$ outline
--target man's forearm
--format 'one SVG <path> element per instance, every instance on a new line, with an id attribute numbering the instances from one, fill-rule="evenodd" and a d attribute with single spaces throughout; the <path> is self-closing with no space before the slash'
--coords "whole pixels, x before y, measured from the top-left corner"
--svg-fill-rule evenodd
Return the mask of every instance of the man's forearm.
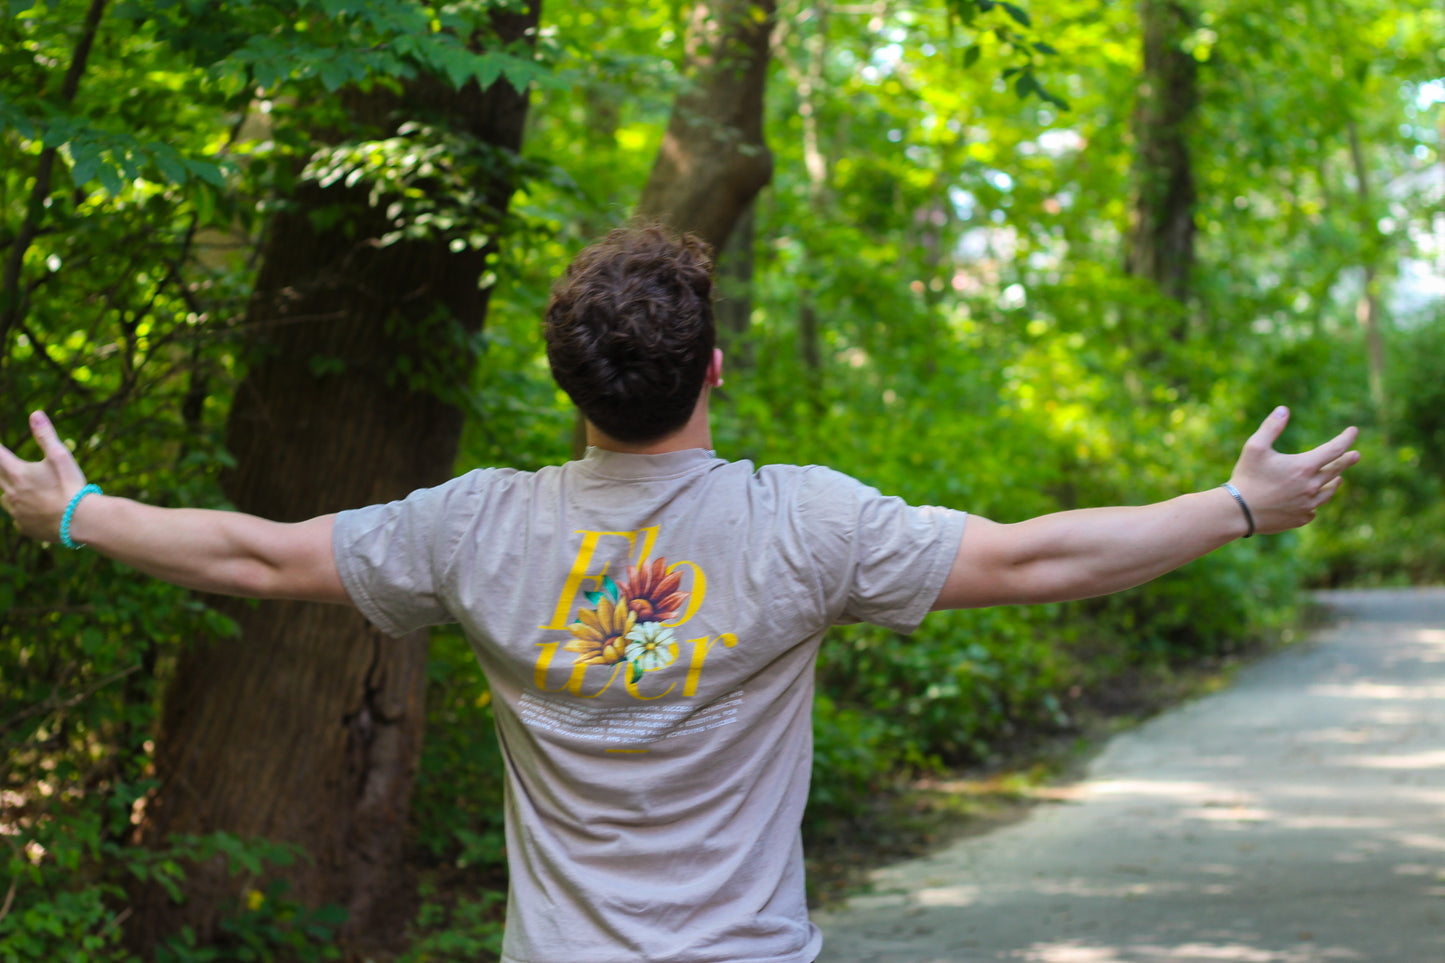
<path id="1" fill-rule="evenodd" d="M 76 507 L 69 530 L 73 540 L 164 581 L 203 591 L 260 598 L 299 598 L 343 602 L 347 600 L 336 574 L 329 544 L 333 515 L 293 524 L 279 523 L 236 512 L 195 509 L 166 509 L 105 495 L 88 495 Z"/>
<path id="2" fill-rule="evenodd" d="M 1179 567 L 1239 537 L 1258 531 L 1262 534 L 1285 531 L 1309 523 L 1340 486 L 1342 473 L 1358 461 L 1359 453 L 1349 449 L 1358 433 L 1351 427 L 1317 448 L 1295 454 L 1278 453 L 1273 446 L 1288 421 L 1288 410 L 1281 407 L 1272 412 L 1245 444 L 1226 487 L 1211 489 L 1144 506 L 1090 509 L 1056 513 L 1005 526 L 977 516 L 971 516 L 934 609 L 1071 600 L 1101 595 L 1133 587 Z"/>
<path id="3" fill-rule="evenodd" d="M 1086 509 L 1050 514 L 1005 527 L 1015 543 L 1014 590 L 1028 597 L 1011 601 L 1060 601 L 1092 597 L 1131 588 L 1178 568 L 1248 533 L 1249 527 L 1241 507 L 1225 489 L 1217 488 L 1143 506 Z"/>

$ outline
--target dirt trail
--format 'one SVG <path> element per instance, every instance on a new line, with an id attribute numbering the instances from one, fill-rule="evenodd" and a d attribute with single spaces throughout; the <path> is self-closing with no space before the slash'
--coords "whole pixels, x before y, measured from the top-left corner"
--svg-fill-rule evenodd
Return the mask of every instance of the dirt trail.
<path id="1" fill-rule="evenodd" d="M 948 963 L 1007 960 L 1040 963 L 1445 963 L 1445 589 L 1328 592 L 1321 597 L 1340 615 L 1336 624 L 1302 644 L 1247 669 L 1230 689 L 1179 708 L 1111 741 L 1066 803 L 1040 807 L 1022 822 L 874 874 L 872 892 L 817 918 L 827 940 L 820 963 Z"/>

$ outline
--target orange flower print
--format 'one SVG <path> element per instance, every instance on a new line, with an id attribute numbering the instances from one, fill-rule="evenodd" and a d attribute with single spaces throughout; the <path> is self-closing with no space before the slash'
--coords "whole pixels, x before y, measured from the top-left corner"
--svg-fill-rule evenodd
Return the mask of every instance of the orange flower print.
<path id="1" fill-rule="evenodd" d="M 641 566 L 628 566 L 628 582 L 622 586 L 621 591 L 638 622 L 664 622 L 676 617 L 686 602 L 690 593 L 680 591 L 681 573 L 667 573 L 666 558 L 658 558 L 649 565 L 645 560 Z"/>

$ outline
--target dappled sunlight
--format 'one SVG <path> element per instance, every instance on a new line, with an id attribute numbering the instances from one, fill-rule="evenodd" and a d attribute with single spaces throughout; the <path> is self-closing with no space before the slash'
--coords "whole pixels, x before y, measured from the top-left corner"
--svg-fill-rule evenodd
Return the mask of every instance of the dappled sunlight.
<path id="1" fill-rule="evenodd" d="M 1263 808 L 1245 805 L 1215 804 L 1206 803 L 1202 806 L 1183 810 L 1180 814 L 1183 819 L 1201 820 L 1218 823 L 1245 823 L 1260 822 L 1274 818 L 1274 814 Z"/>
<path id="2" fill-rule="evenodd" d="M 1445 684 L 1428 684 L 1412 685 L 1363 681 L 1353 683 L 1328 683 L 1312 686 L 1308 694 L 1353 699 L 1408 700 L 1436 700 L 1445 699 Z"/>
<path id="3" fill-rule="evenodd" d="M 1032 948 L 1024 953 L 1023 959 L 1040 963 L 1123 963 L 1122 959 L 1110 948 L 1069 945 L 1053 945 Z"/>
<path id="4" fill-rule="evenodd" d="M 1445 853 L 1445 835 L 1422 833 L 1398 833 L 1390 837 L 1401 846 L 1440 853 Z"/>
<path id="5" fill-rule="evenodd" d="M 1029 888 L 1035 893 L 1052 896 L 1064 896 L 1094 899 L 1127 899 L 1159 894 L 1165 892 L 1177 893 L 1190 891 L 1196 888 L 1179 882 L 1159 881 L 1142 882 L 1138 881 L 1110 884 L 1094 879 L 1077 877 L 1072 879 L 1041 880 Z M 1138 875 L 1138 869 L 1132 871 L 1130 875 Z"/>
<path id="6" fill-rule="evenodd" d="M 1305 831 L 1312 830 L 1353 830 L 1386 829 L 1393 825 L 1392 821 L 1383 817 L 1331 814 L 1287 816 L 1277 818 L 1277 825 L 1282 828 Z"/>
<path id="7" fill-rule="evenodd" d="M 1376 741 L 1380 738 L 1381 733 L 1359 726 L 1353 726 L 1348 728 L 1328 728 L 1305 733 L 1300 736 L 1299 740 L 1306 743 L 1334 743 L 1350 745 L 1358 745 Z"/>
<path id="8" fill-rule="evenodd" d="M 1427 770 L 1436 771 L 1445 769 L 1445 750 L 1429 750 L 1412 753 L 1394 754 L 1379 754 L 1367 756 L 1342 756 L 1339 761 L 1345 764 L 1374 769 L 1399 770 Z"/>
<path id="9" fill-rule="evenodd" d="M 979 902 L 980 894 L 979 887 L 972 885 L 953 885 L 924 889 L 915 894 L 914 900 L 917 905 L 933 907 L 945 906 L 964 907 L 974 905 Z"/>
<path id="10" fill-rule="evenodd" d="M 1366 959 L 1352 950 L 1322 948 L 1307 944 L 1296 948 L 1280 950 L 1271 950 L 1239 943 L 1187 943 L 1176 946 L 1138 945 L 1117 948 L 1083 945 L 1071 942 L 1056 944 L 1037 944 L 1023 952 L 1021 959 L 1035 963 L 1175 963 L 1300 963 L 1360 960 Z"/>
<path id="11" fill-rule="evenodd" d="M 1085 797 L 1136 796 L 1148 798 L 1191 800 L 1217 792 L 1218 787 L 1211 783 L 1194 781 L 1179 781 L 1132 779 L 1116 779 L 1087 783 L 1082 792 Z"/>

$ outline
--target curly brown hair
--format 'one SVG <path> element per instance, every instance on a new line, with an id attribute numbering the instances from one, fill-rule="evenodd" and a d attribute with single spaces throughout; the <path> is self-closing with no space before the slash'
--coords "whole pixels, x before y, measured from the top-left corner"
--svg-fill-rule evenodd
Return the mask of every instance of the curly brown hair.
<path id="1" fill-rule="evenodd" d="M 592 424 L 611 437 L 631 444 L 659 440 L 681 428 L 691 416 L 702 388 L 715 343 L 711 249 L 694 235 L 676 235 L 658 224 L 616 229 L 577 255 L 555 286 L 545 314 L 544 328 L 548 358 L 555 380 Z"/>

